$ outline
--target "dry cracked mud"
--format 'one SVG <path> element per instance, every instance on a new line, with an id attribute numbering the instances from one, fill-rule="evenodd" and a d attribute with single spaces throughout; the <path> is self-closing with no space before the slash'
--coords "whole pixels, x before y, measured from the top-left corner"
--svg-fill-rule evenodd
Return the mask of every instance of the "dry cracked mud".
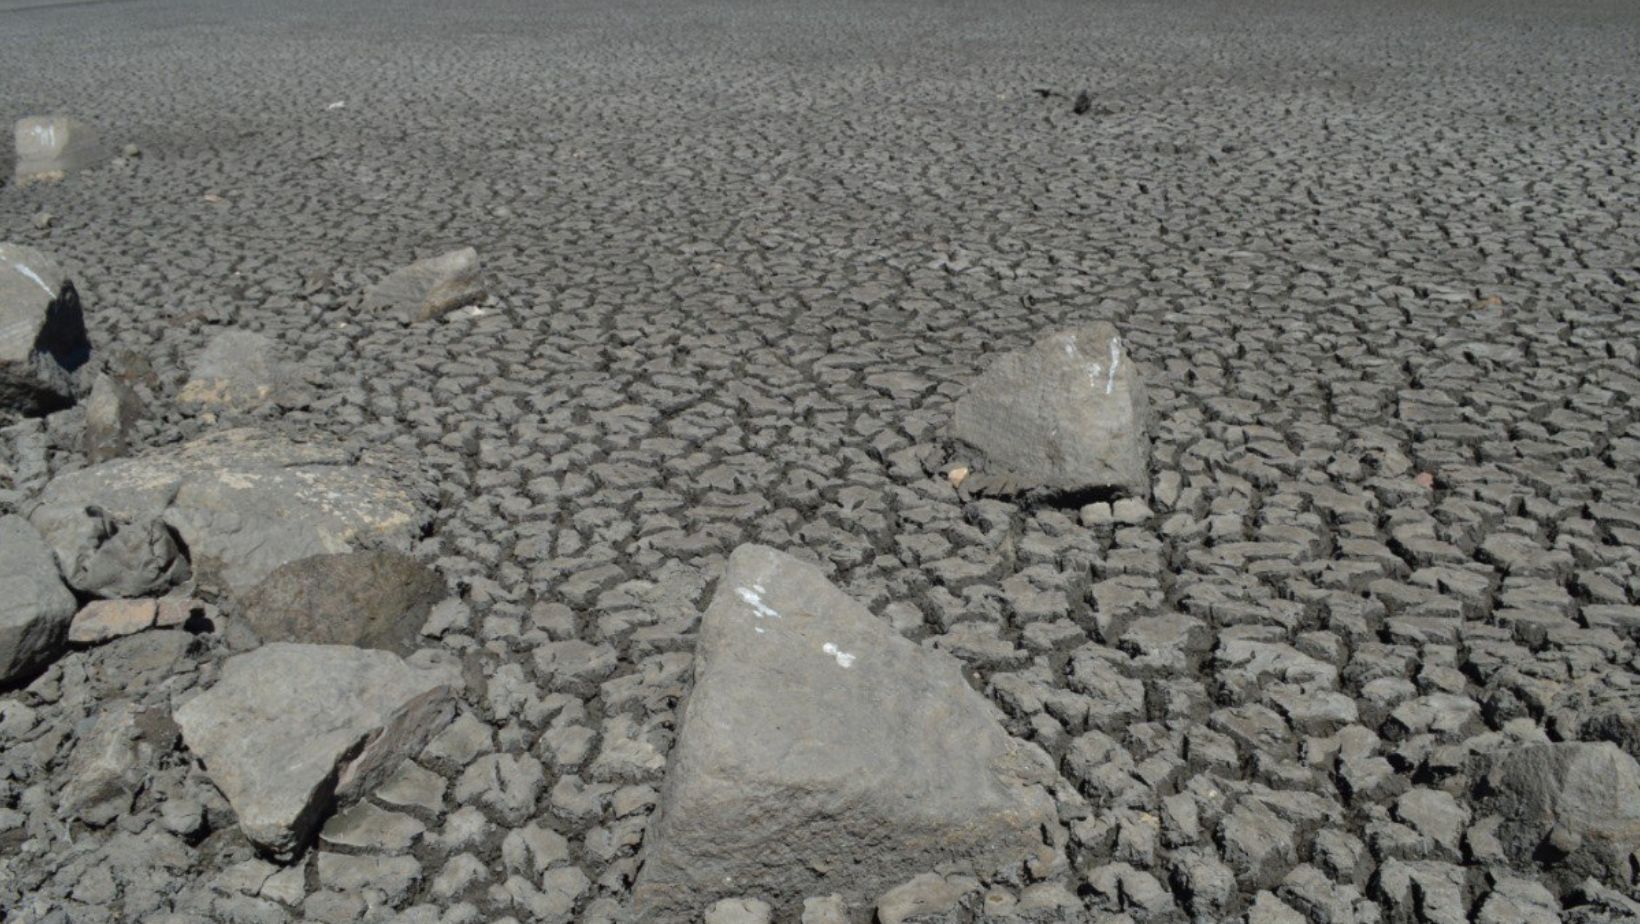
<path id="1" fill-rule="evenodd" d="M 143 396 L 133 446 L 167 447 L 234 423 L 412 458 L 395 475 L 437 511 L 414 551 L 460 599 L 435 610 L 426 643 L 460 658 L 466 683 L 456 721 L 371 799 L 332 819 L 295 867 L 259 858 L 169 719 L 243 642 L 233 632 L 159 628 L 68 654 L 24 688 L 0 694 L 0 910 L 20 922 L 621 920 L 688 682 L 693 634 L 731 549 L 750 541 L 804 555 L 904 635 L 955 655 L 1013 732 L 1053 756 L 1068 839 L 1039 882 L 916 885 L 885 906 L 885 920 L 932 894 L 929 920 L 1534 922 L 1631 920 L 1640 856 L 1594 851 L 1578 786 L 1540 831 L 1499 814 L 1549 798 L 1498 777 L 1510 766 L 1580 767 L 1615 794 L 1640 747 L 1640 55 L 1640 8 L 1629 2 L 936 3 L 252 2 L 0 2 L 0 117 L 70 112 L 133 153 L 54 183 L 0 186 L 0 238 L 52 252 L 77 283 L 98 363 Z M 1151 503 L 1069 509 L 952 489 L 951 406 L 988 360 L 1059 326 L 1111 320 L 1146 371 L 1154 435 Z M 200 414 L 177 398 L 205 344 L 229 327 L 262 334 L 284 351 L 306 401 Z M 470 244 L 483 257 L 487 297 L 441 319 L 409 326 L 358 310 L 364 290 L 399 265 Z M 0 514 L 24 508 L 52 475 L 82 467 L 82 405 L 7 428 Z"/>

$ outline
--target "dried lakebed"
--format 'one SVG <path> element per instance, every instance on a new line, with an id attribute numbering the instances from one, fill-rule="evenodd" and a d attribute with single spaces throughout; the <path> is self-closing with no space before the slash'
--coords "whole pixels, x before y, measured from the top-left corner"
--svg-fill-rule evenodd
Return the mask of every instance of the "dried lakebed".
<path id="1" fill-rule="evenodd" d="M 420 649 L 369 659 L 417 683 L 370 715 L 350 713 L 327 759 L 358 760 L 360 736 L 450 715 L 431 740 L 394 736 L 411 759 L 349 776 L 370 791 L 321 818 L 304 814 L 332 780 L 315 773 L 280 816 L 313 827 L 299 851 L 278 832 L 247 831 L 174 717 L 216 689 L 256 716 L 284 716 L 229 659 L 268 652 L 318 675 L 285 712 L 317 713 L 331 677 L 290 638 L 258 639 L 235 607 L 345 586 L 353 558 L 294 568 L 295 531 L 261 544 L 234 519 L 234 474 L 195 475 L 212 493 L 149 505 L 232 541 L 195 546 L 146 533 L 150 585 L 196 582 L 198 606 L 104 607 L 56 660 L 0 696 L 0 906 L 7 922 L 612 921 L 670 912 L 645 896 L 703 869 L 743 871 L 811 843 L 831 853 L 681 919 L 852 921 L 1606 922 L 1636 916 L 1635 800 L 1640 708 L 1640 180 L 1640 16 L 1633 4 L 1395 3 L 822 4 L 366 3 L 317 8 L 144 0 L 117 4 L 0 4 L 0 123 L 60 111 L 97 128 L 101 159 L 56 181 L 0 185 L 0 240 L 49 253 L 76 285 L 100 388 L 66 409 L 55 380 L 0 438 L 0 553 L 48 562 L 27 517 L 96 461 L 136 472 L 156 457 L 244 439 L 311 460 L 258 475 L 262 486 L 359 465 L 392 530 L 355 581 L 415 574 Z M 645 874 L 669 789 L 708 612 L 791 611 L 779 585 L 741 597 L 722 578 L 746 544 L 794 554 L 909 646 L 896 665 L 948 665 L 1001 735 L 970 754 L 1044 754 L 1046 761 L 958 767 L 987 797 L 948 807 L 944 819 L 977 818 L 1007 871 L 966 872 L 896 840 L 859 855 L 861 892 L 830 887 L 860 824 L 784 840 L 747 826 L 705 861 L 686 843 Z M 951 437 L 956 406 L 996 356 L 1093 321 L 1111 321 L 1144 380 L 1151 434 L 1148 497 L 1024 498 Z M 400 267 L 443 255 L 483 278 L 428 292 L 415 312 L 367 310 L 366 293 Z M 801 635 L 819 678 L 881 669 L 880 638 Z M 35 580 L 4 585 L 58 619 L 118 578 L 89 557 L 70 598 Z M 926 753 L 944 739 L 932 724 L 894 741 L 872 726 L 873 754 Z M 724 758 L 776 744 L 728 737 L 702 748 L 710 781 Z M 854 800 L 805 791 L 810 803 L 867 809 L 892 778 Z M 261 517 L 282 495 L 256 491 Z"/>

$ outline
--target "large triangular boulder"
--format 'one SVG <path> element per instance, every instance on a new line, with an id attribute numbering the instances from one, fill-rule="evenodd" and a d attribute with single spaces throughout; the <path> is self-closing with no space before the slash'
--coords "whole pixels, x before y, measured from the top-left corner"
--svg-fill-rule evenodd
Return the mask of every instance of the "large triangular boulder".
<path id="1" fill-rule="evenodd" d="M 23 245 L 0 242 L 0 411 L 30 414 L 46 413 L 72 404 L 78 392 L 77 371 L 89 361 L 91 352 L 78 295 L 59 264 L 45 252 Z"/>
<path id="2" fill-rule="evenodd" d="M 268 853 L 287 858 L 304 846 L 325 814 L 338 803 L 349 801 L 385 782 L 403 758 L 419 751 L 453 715 L 453 696 L 461 681 L 456 667 L 415 667 L 389 652 L 344 646 L 273 643 L 226 660 L 216 686 L 178 708 L 174 717 L 186 744 L 230 803 L 246 836 Z"/>
<path id="3" fill-rule="evenodd" d="M 1048 334 L 1024 350 L 1006 353 L 994 360 L 956 404 L 950 431 L 955 439 L 972 447 L 984 458 L 986 474 L 1004 474 L 1024 488 L 1062 495 L 1149 497 L 1149 407 L 1142 376 L 1115 328 L 1104 321 Z"/>
<path id="4" fill-rule="evenodd" d="M 406 323 L 432 319 L 483 299 L 485 294 L 478 254 L 474 248 L 466 247 L 422 260 L 396 270 L 366 291 L 362 306 L 366 311 L 390 313 Z"/>
<path id="5" fill-rule="evenodd" d="M 233 595 L 248 589 L 281 565 L 311 556 L 377 548 L 408 553 L 430 517 L 419 498 L 405 487 L 404 471 L 365 460 L 358 451 L 330 441 L 302 442 L 257 429 L 230 429 L 213 433 L 189 443 L 97 465 L 54 478 L 28 517 L 52 546 L 68 583 L 85 594 L 128 597 L 157 591 L 180 575 L 168 562 L 167 536 L 174 535 L 191 561 L 192 576 L 209 592 Z M 147 587 L 137 592 L 125 584 L 139 575 Z"/>
<path id="6" fill-rule="evenodd" d="M 702 623 L 696 648 L 695 675 L 634 890 L 639 916 L 644 921 L 696 921 L 703 909 L 719 898 L 752 895 L 770 901 L 780 915 L 795 917 L 805 897 L 838 894 L 853 905 L 867 906 L 885 891 L 919 873 L 948 863 L 987 873 L 1019 867 L 1043 854 L 1045 833 L 1057 823 L 1053 802 L 1043 787 L 1055 772 L 1041 749 L 1008 736 L 993 705 L 970 687 L 951 656 L 910 642 L 828 581 L 816 567 L 766 547 L 746 544 L 734 552 Z"/>

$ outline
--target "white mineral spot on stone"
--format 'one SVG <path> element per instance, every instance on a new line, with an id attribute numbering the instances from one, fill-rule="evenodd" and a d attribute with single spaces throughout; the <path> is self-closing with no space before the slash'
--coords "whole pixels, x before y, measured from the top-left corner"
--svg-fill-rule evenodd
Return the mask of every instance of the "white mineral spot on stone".
<path id="1" fill-rule="evenodd" d="M 344 100 L 338 100 L 328 104 L 326 107 L 327 110 L 336 110 L 345 108 L 346 104 Z"/>
<path id="2" fill-rule="evenodd" d="M 745 587 L 737 588 L 737 593 L 754 611 L 757 618 L 781 618 L 780 613 L 764 603 L 760 595 L 761 588 L 755 591 Z"/>
<path id="3" fill-rule="evenodd" d="M 850 668 L 856 658 L 855 654 L 842 651 L 833 643 L 827 642 L 822 647 L 823 652 L 834 657 L 839 665 L 844 668 Z"/>

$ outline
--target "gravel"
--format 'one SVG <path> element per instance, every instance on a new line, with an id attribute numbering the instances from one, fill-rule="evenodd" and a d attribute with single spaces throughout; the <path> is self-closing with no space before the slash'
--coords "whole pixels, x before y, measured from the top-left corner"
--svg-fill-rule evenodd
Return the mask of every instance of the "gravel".
<path id="1" fill-rule="evenodd" d="M 381 459 L 426 518 L 394 542 L 446 584 L 418 639 L 461 668 L 458 718 L 288 866 L 262 859 L 170 718 L 244 645 L 230 598 L 215 617 L 72 649 L 0 697 L 0 905 L 8 921 L 614 921 L 624 914 L 676 731 L 698 625 L 733 548 L 752 541 L 804 558 L 898 633 L 955 657 L 1011 733 L 1053 757 L 1064 863 L 970 884 L 946 869 L 905 876 L 889 908 L 930 908 L 927 919 L 1304 921 L 1610 921 L 1640 914 L 1631 831 L 1502 814 L 1563 798 L 1491 768 L 1600 767 L 1563 778 L 1632 780 L 1640 705 L 1640 312 L 1634 4 L 1441 3 L 1380 9 L 1267 0 L 1179 10 L 1143 3 L 816 5 L 685 2 L 644 9 L 590 3 L 350 4 L 300 10 L 236 1 L 148 0 L 130 4 L 0 3 L 0 121 L 70 112 L 125 155 L 47 183 L 0 185 L 0 239 L 49 252 L 75 282 L 93 352 L 81 376 L 101 398 L 47 416 L 0 422 L 0 515 L 29 513 L 49 480 L 107 458 L 142 459 L 237 425 Z M 993 491 L 948 430 L 954 403 L 998 354 L 1097 320 L 1112 322 L 1146 378 L 1151 434 L 1149 503 L 1058 505 Z M 178 399 L 211 340 L 230 330 L 267 337 L 305 397 L 201 414 Z M 483 298 L 413 325 L 360 308 L 368 287 L 416 260 L 470 246 L 483 257 Z"/>

